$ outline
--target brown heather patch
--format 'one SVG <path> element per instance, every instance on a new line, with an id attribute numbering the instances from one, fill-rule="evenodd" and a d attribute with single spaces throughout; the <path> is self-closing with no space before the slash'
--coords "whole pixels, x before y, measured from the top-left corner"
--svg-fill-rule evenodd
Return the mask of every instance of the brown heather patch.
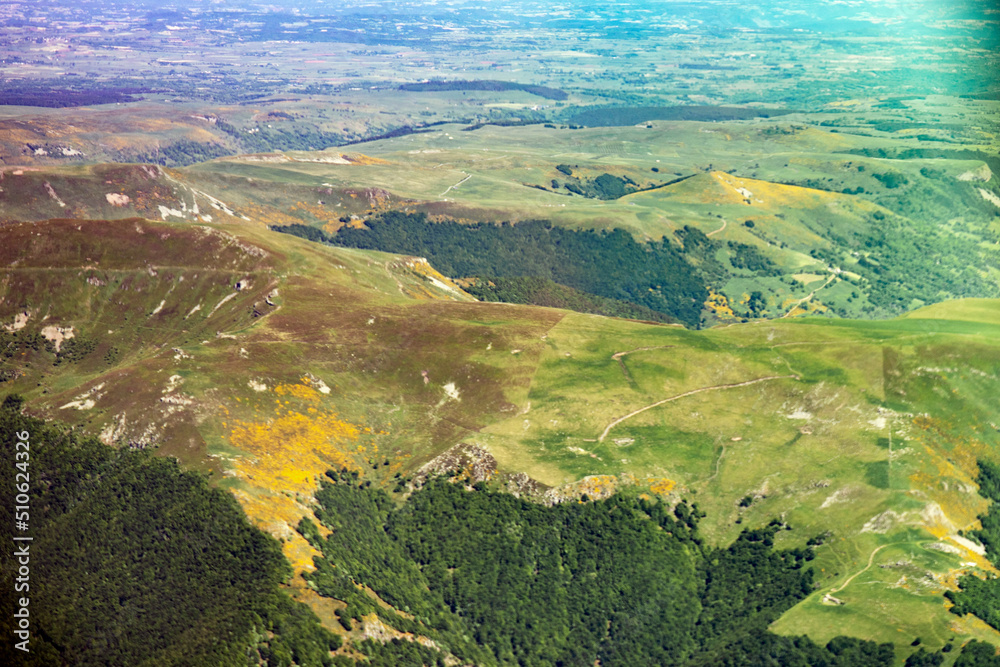
<path id="1" fill-rule="evenodd" d="M 263 249 L 207 226 L 151 222 L 138 218 L 111 221 L 55 219 L 39 223 L 22 223 L 2 227 L 4 242 L 0 247 L 0 265 L 21 269 L 30 267 L 45 268 L 92 267 L 103 270 L 124 270 L 160 266 L 190 267 L 210 271 L 249 271 L 270 268 L 272 262 Z"/>

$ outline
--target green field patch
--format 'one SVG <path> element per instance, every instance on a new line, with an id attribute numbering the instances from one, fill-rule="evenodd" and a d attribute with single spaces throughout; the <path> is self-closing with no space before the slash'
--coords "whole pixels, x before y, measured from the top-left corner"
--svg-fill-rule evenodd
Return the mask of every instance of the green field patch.
<path id="1" fill-rule="evenodd" d="M 627 457 L 630 468 L 647 469 L 662 468 L 688 482 L 707 477 L 710 473 L 716 457 L 715 442 L 711 437 L 703 433 L 682 430 L 662 420 L 658 424 L 621 426 L 593 453 L 606 457 Z M 617 443 L 627 443 L 627 447 L 622 447 Z"/>
<path id="2" fill-rule="evenodd" d="M 865 481 L 871 486 L 878 489 L 887 489 L 890 487 L 889 468 L 889 461 L 878 461 L 865 464 Z"/>

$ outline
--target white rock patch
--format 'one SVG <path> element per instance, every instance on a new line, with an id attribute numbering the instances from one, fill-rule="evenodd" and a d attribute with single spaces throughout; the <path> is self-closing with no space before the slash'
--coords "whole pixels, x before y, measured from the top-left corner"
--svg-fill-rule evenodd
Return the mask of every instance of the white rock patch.
<path id="1" fill-rule="evenodd" d="M 837 490 L 825 499 L 821 505 L 819 509 L 823 509 L 835 504 L 847 501 L 848 492 L 846 488 L 842 488 Z"/>
<path id="2" fill-rule="evenodd" d="M 73 338 L 75 334 L 72 326 L 67 328 L 55 326 L 48 326 L 41 329 L 41 334 L 47 339 L 53 342 L 56 350 L 58 352 L 63 341 Z"/>
<path id="3" fill-rule="evenodd" d="M 209 317 L 217 311 L 220 307 L 233 298 L 237 296 L 237 292 L 233 292 L 222 299 L 213 309 L 209 314 Z"/>
<path id="4" fill-rule="evenodd" d="M 960 549 L 950 544 L 942 542 L 937 542 L 926 545 L 926 548 L 947 553 L 955 554 L 957 555 L 961 553 Z"/>
<path id="5" fill-rule="evenodd" d="M 100 383 L 87 391 L 75 397 L 75 400 L 68 403 L 59 408 L 64 409 L 74 408 L 78 410 L 89 410 L 96 406 L 96 400 L 102 396 L 101 391 L 104 387 L 106 383 Z"/>
<path id="6" fill-rule="evenodd" d="M 96 404 L 93 399 L 87 398 L 88 399 L 72 401 L 60 407 L 60 409 L 75 408 L 78 410 L 88 410 L 93 408 Z"/>
<path id="7" fill-rule="evenodd" d="M 967 171 L 958 176 L 957 179 L 961 181 L 977 181 L 986 182 L 990 180 L 992 176 L 992 173 L 988 165 L 982 164 L 978 169 Z"/>
<path id="8" fill-rule="evenodd" d="M 126 416 L 122 413 L 117 416 L 116 420 L 105 425 L 98 437 L 100 441 L 107 445 L 111 445 L 124 435 L 126 427 Z"/>
<path id="9" fill-rule="evenodd" d="M 950 533 L 955 532 L 956 529 L 954 525 L 946 515 L 938 503 L 932 502 L 927 504 L 921 512 L 921 517 L 925 523 L 932 526 L 935 525 L 942 527 Z"/>
<path id="10" fill-rule="evenodd" d="M 972 552 L 985 557 L 986 551 L 984 547 L 975 543 L 968 539 L 957 535 L 952 535 L 948 538 Z"/>
<path id="11" fill-rule="evenodd" d="M 111 205 L 121 207 L 127 206 L 131 201 L 130 197 L 124 194 L 116 193 L 106 193 L 106 199 Z"/>
<path id="12" fill-rule="evenodd" d="M 56 201 L 58 205 L 63 209 L 66 205 L 57 195 L 53 188 L 49 182 L 45 182 L 44 186 L 48 193 L 51 198 Z"/>
<path id="13" fill-rule="evenodd" d="M 173 391 L 183 383 L 183 379 L 182 376 L 175 374 L 170 377 L 162 393 L 168 393 Z"/>
<path id="14" fill-rule="evenodd" d="M 184 218 L 185 216 L 183 212 L 179 210 L 175 209 L 171 209 L 163 205 L 159 205 L 158 208 L 159 211 L 163 220 L 166 220 L 170 216 Z"/>
<path id="15" fill-rule="evenodd" d="M 25 327 L 30 318 L 29 314 L 26 312 L 16 314 L 15 316 L 13 325 L 4 325 L 4 328 L 8 331 L 17 331 Z"/>
<path id="16" fill-rule="evenodd" d="M 870 532 L 880 534 L 886 533 L 904 520 L 905 515 L 901 515 L 891 510 L 888 510 L 866 521 L 860 532 Z"/>
<path id="17" fill-rule="evenodd" d="M 993 193 L 989 191 L 982 188 L 977 188 L 982 197 L 986 200 L 990 202 L 999 207 L 1000 207 L 1000 197 Z"/>
<path id="18" fill-rule="evenodd" d="M 460 393 L 454 382 L 449 382 L 442 387 L 446 395 L 451 399 L 456 401 L 460 401 Z"/>
<path id="19" fill-rule="evenodd" d="M 169 394 L 160 398 L 161 402 L 173 405 L 185 406 L 193 404 L 193 399 L 187 396 L 175 394 Z"/>

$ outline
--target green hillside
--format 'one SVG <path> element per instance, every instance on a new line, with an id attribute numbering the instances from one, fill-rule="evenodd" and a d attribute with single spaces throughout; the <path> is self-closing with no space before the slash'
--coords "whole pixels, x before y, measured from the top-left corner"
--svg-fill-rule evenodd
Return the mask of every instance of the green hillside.
<path id="1" fill-rule="evenodd" d="M 9 462 L 1 511 L 17 551 L 0 552 L 3 628 L 16 642 L 0 647 L 0 666 L 281 667 L 1000 667 L 1000 77 L 997 3 L 981 0 L 682 2 L 392 2 L 54 0 L 5 3 L 0 15 L 0 457 Z"/>
<path id="2" fill-rule="evenodd" d="M 388 210 L 427 213 L 434 221 L 487 222 L 542 220 L 574 229 L 625 230 L 641 242 L 663 240 L 683 249 L 682 230 L 696 229 L 710 238 L 701 250 L 686 252 L 712 294 L 703 314 L 707 322 L 729 322 L 746 317 L 812 313 L 858 318 L 884 318 L 947 299 L 1000 296 L 996 270 L 1000 190 L 989 166 L 993 150 L 979 144 L 947 149 L 907 131 L 862 132 L 881 112 L 868 109 L 831 111 L 738 121 L 653 120 L 640 126 L 567 129 L 563 126 L 482 127 L 469 132 L 459 125 L 441 125 L 425 132 L 364 143 L 364 159 L 345 160 L 337 151 L 229 158 L 188 167 L 187 173 L 218 184 L 261 180 L 312 189 L 321 205 L 288 207 L 272 199 L 273 208 L 331 233 L 347 221 L 377 220 Z M 963 100 L 939 99 L 924 111 L 975 117 L 988 124 L 991 110 Z M 748 247 L 767 261 L 772 271 L 754 271 L 739 260 Z M 753 292 L 761 292 L 754 311 L 747 307 Z M 364 197 L 369 205 L 355 208 Z"/>
<path id="3" fill-rule="evenodd" d="M 987 505 L 976 493 L 977 458 L 996 461 L 997 406 L 1000 324 L 991 301 L 951 301 L 887 322 L 783 318 L 698 331 L 527 306 L 476 302 L 421 260 L 317 244 L 252 226 L 128 221 L 22 223 L 3 227 L 3 390 L 23 393 L 30 414 L 62 420 L 107 442 L 171 455 L 233 493 L 253 521 L 279 539 L 296 572 L 309 574 L 323 546 L 296 531 L 326 470 L 345 468 L 401 503 L 434 470 L 546 503 L 612 496 L 695 502 L 704 514 L 697 531 L 707 547 L 728 548 L 744 529 L 759 530 L 776 518 L 792 527 L 773 536 L 776 549 L 802 549 L 812 542 L 815 589 L 776 619 L 771 630 L 783 636 L 807 635 L 821 648 L 838 634 L 895 646 L 900 661 L 917 637 L 930 651 L 971 638 L 1000 644 L 1000 634 L 971 615 L 951 615 L 944 595 L 962 574 L 995 571 L 970 534 Z M 311 588 L 299 574 L 291 587 L 333 629 L 360 643 L 360 630 L 344 631 L 330 602 Z"/>
<path id="4" fill-rule="evenodd" d="M 370 234 L 392 214 L 426 215 L 428 223 L 513 225 L 537 220 L 560 229 L 628 234 L 654 254 L 658 244 L 683 257 L 667 261 L 669 275 L 702 285 L 694 292 L 672 284 L 664 300 L 696 298 L 691 311 L 653 303 L 663 279 L 631 287 L 599 265 L 587 266 L 586 275 L 567 277 L 541 266 L 533 274 L 500 272 L 490 264 L 509 256 L 429 225 L 419 240 L 396 233 L 366 240 L 362 247 L 435 258 L 437 268 L 453 279 L 525 277 L 546 280 L 599 297 L 651 308 L 692 326 L 808 314 L 880 320 L 948 299 L 999 297 L 1000 192 L 993 146 L 987 136 L 955 136 L 947 142 L 895 128 L 907 111 L 860 107 L 739 120 L 653 120 L 639 126 L 571 128 L 560 124 L 469 127 L 455 122 L 343 148 L 231 156 L 178 169 L 136 165 L 90 165 L 4 170 L 13 187 L 0 187 L 0 220 L 41 220 L 56 217 L 104 219 L 137 216 L 163 220 L 279 226 L 306 225 L 332 238 Z M 996 103 L 943 98 L 925 101 L 921 112 L 967 118 L 986 127 Z M 516 239 L 515 257 L 528 257 L 539 251 L 530 239 Z M 464 262 L 446 254 L 443 237 L 460 244 Z M 604 280 L 614 283 L 611 288 L 589 285 Z M 560 256 L 564 269 L 580 271 Z M 358 245 L 358 238 L 334 242 Z"/>

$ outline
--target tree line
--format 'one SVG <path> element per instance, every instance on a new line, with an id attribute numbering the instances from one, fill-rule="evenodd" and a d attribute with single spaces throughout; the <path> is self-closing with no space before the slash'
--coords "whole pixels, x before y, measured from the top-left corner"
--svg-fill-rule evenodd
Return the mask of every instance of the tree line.
<path id="1" fill-rule="evenodd" d="M 489 489 L 483 482 L 470 488 L 449 478 L 431 479 L 401 504 L 348 470 L 330 471 L 316 496 L 315 518 L 332 531 L 325 539 L 311 520 L 304 519 L 298 529 L 323 554 L 309 578 L 320 594 L 344 594 L 351 599 L 341 615 L 347 628 L 370 612 L 397 629 L 430 638 L 435 645 L 419 649 L 399 642 L 400 664 L 439 665 L 452 657 L 479 665 L 591 666 L 598 661 L 604 665 L 688 665 L 889 666 L 893 660 L 893 645 L 840 637 L 821 647 L 805 637 L 781 637 L 767 632 L 768 625 L 813 590 L 810 548 L 776 551 L 774 535 L 790 527 L 776 520 L 761 528 L 744 531 L 732 545 L 721 548 L 705 545 L 698 534 L 699 508 L 683 502 L 672 508 L 660 501 L 619 494 L 605 500 L 543 505 Z M 358 590 L 366 585 L 401 613 L 378 606 Z M 361 644 L 361 650 L 379 658 L 398 649 L 389 643 L 374 648 Z"/>
<path id="2" fill-rule="evenodd" d="M 708 294 L 704 279 L 669 239 L 640 243 L 624 230 L 581 231 L 554 226 L 549 221 L 533 220 L 516 223 L 477 223 L 468 225 L 449 220 L 433 223 L 422 213 L 389 212 L 368 220 L 364 228 L 342 227 L 334 236 L 299 224 L 271 229 L 337 245 L 426 257 L 439 271 L 453 278 L 481 277 L 485 279 L 532 277 L 550 281 L 590 294 L 641 306 L 665 314 L 693 328 L 700 324 L 702 306 Z"/>
<path id="3" fill-rule="evenodd" d="M 8 395 L 0 409 L 0 458 L 13 464 L 16 459 L 15 433 L 27 431 L 30 436 L 26 470 L 30 478 L 30 590 L 30 653 L 15 650 L 11 641 L 14 595 L 0 596 L 6 638 L 0 649 L 0 663 L 11 665 L 175 665 L 215 667 L 264 663 L 273 666 L 334 664 L 330 652 L 341 645 L 340 637 L 323 628 L 310 608 L 293 600 L 279 587 L 292 573 L 277 541 L 251 525 L 232 494 L 209 486 L 205 475 L 181 470 L 176 461 L 143 451 L 113 449 L 95 440 L 21 413 L 22 400 Z M 0 521 L 14 527 L 14 474 L 7 474 L 0 481 L 6 501 L 0 509 Z M 18 564 L 10 548 L 0 552 L 0 585 L 12 592 Z"/>

